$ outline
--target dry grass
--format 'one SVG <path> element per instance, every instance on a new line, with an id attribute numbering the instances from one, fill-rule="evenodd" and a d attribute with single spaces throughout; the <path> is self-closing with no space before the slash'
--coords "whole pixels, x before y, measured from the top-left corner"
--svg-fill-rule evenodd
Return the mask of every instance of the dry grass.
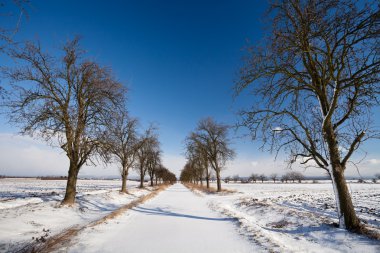
<path id="1" fill-rule="evenodd" d="M 222 195 L 235 193 L 238 191 L 223 189 L 219 193 L 215 187 L 206 188 L 208 187 L 200 185 L 189 183 L 183 183 L 183 185 L 184 185 L 194 193 L 198 195 L 197 191 L 200 191 L 207 194 L 217 194 Z"/>
<path id="2" fill-rule="evenodd" d="M 96 226 L 119 216 L 126 211 L 156 196 L 160 192 L 166 189 L 170 185 L 159 185 L 150 193 L 135 200 L 130 203 L 123 206 L 117 209 L 105 216 L 97 220 L 91 222 L 85 225 L 71 227 L 65 230 L 60 233 L 49 238 L 43 243 L 39 243 L 35 242 L 28 245 L 16 252 L 26 252 L 30 253 L 39 252 L 43 253 L 48 252 L 55 252 L 60 248 L 70 243 L 71 239 L 75 237 L 81 231 L 87 228 Z"/>

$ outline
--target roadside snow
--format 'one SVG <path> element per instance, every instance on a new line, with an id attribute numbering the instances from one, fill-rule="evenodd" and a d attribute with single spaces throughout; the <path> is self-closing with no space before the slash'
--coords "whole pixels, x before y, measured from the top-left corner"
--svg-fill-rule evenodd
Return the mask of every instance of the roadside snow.
<path id="1" fill-rule="evenodd" d="M 88 223 L 101 217 L 149 192 L 145 190 L 136 189 L 137 183 L 128 180 L 129 190 L 130 194 L 119 194 L 119 188 L 122 183 L 118 180 L 78 180 L 78 188 L 77 201 L 74 207 L 59 207 L 60 202 L 63 198 L 66 181 L 62 180 L 15 179 L 0 179 L 0 252 L 4 252 L 18 249 L 42 236 L 48 237 L 56 234 L 67 228 L 74 226 Z"/>
<path id="2" fill-rule="evenodd" d="M 0 209 L 4 209 L 13 208 L 29 204 L 38 203 L 40 203 L 44 201 L 40 198 L 28 198 L 26 199 L 14 199 L 4 200 L 0 202 Z"/>
<path id="3" fill-rule="evenodd" d="M 228 216 L 237 218 L 241 225 L 242 232 L 248 235 L 259 244 L 275 252 L 380 252 L 380 242 L 348 232 L 330 225 L 334 222 L 338 222 L 335 206 L 333 191 L 330 184 L 271 184 L 267 183 L 245 184 L 236 184 L 232 183 L 223 185 L 225 189 L 236 190 L 236 194 L 220 195 L 204 195 L 209 201 L 210 207 Z M 380 215 L 380 185 L 368 184 L 350 184 L 354 202 L 360 218 L 371 225 L 373 229 L 380 231 L 379 219 Z"/>

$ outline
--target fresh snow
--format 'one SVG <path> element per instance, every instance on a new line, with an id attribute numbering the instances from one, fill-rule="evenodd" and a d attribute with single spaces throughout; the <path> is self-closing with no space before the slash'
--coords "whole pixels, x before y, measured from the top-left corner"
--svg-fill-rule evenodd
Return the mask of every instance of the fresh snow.
<path id="1" fill-rule="evenodd" d="M 151 199 L 123 213 L 115 218 L 95 226 L 85 225 L 151 192 L 149 188 L 145 189 L 137 189 L 138 182 L 127 181 L 130 194 L 119 194 L 120 180 L 78 180 L 77 202 L 74 207 L 58 207 L 64 195 L 66 180 L 10 179 L 0 179 L 0 252 L 13 252 L 43 236 L 51 237 L 71 227 L 86 226 L 78 235 L 67 241 L 58 252 L 155 252 L 159 253 L 182 252 L 364 252 L 380 252 L 380 242 L 363 236 L 354 234 L 330 225 L 338 222 L 335 200 L 331 181 L 320 181 L 316 184 L 308 183 L 267 183 L 244 184 L 237 183 L 223 184 L 223 188 L 232 191 L 216 194 L 207 194 L 197 191 L 192 192 L 180 184 L 175 184 Z M 374 230 L 380 231 L 380 184 L 350 182 L 349 187 L 355 208 L 360 219 Z"/>
<path id="2" fill-rule="evenodd" d="M 66 184 L 66 180 L 52 180 L 24 179 L 19 178 L 13 179 L 6 179 L 0 179 L 0 252 L 15 251 L 43 236 L 47 234 L 47 238 L 73 226 L 84 225 L 92 221 L 100 218 L 120 207 L 150 192 L 136 188 L 137 182 L 128 181 L 128 185 L 130 194 L 120 194 L 121 180 L 78 180 L 77 187 L 78 191 L 76 204 L 72 207 L 59 207 L 60 203 L 63 198 Z"/>
<path id="3" fill-rule="evenodd" d="M 194 194 L 180 183 L 170 187 L 156 197 L 128 211 L 121 216 L 104 224 L 84 230 L 72 243 L 72 247 L 62 250 L 62 252 L 140 252 L 160 252 L 164 253 L 177 252 L 208 252 L 260 252 L 264 250 L 252 243 L 238 233 L 236 220 L 213 211 L 207 206 L 208 199 Z"/>
<path id="4" fill-rule="evenodd" d="M 338 223 L 333 190 L 331 183 L 308 183 L 296 184 L 266 183 L 242 184 L 237 183 L 223 184 L 224 189 L 235 190 L 235 194 L 208 196 L 210 207 L 227 215 L 238 219 L 241 225 L 241 233 L 248 235 L 259 244 L 274 252 L 380 252 L 380 242 L 366 237 L 350 233 L 343 229 L 337 228 L 331 225 L 333 222 Z M 374 230 L 380 231 L 380 184 L 366 184 L 350 183 L 349 186 L 355 207 L 359 218 Z"/>

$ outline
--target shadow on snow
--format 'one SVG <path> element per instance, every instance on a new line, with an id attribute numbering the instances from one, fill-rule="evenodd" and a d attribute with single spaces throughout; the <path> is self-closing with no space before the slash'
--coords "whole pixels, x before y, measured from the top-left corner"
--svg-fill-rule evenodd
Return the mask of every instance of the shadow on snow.
<path id="1" fill-rule="evenodd" d="M 191 215 L 178 213 L 170 211 L 164 210 L 161 208 L 152 208 L 134 207 L 136 208 L 132 208 L 132 210 L 138 212 L 145 213 L 149 215 L 155 215 L 168 216 L 186 218 L 197 219 L 201 220 L 220 221 L 236 221 L 236 218 L 216 218 L 197 216 Z"/>

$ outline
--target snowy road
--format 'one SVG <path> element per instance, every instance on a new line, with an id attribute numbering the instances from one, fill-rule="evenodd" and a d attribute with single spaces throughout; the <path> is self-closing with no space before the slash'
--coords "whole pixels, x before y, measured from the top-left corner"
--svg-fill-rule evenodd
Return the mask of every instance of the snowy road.
<path id="1" fill-rule="evenodd" d="M 210 209 L 207 205 L 207 200 L 194 194 L 181 184 L 176 184 L 170 187 L 153 199 L 132 209 L 121 216 L 104 224 L 91 228 L 85 230 L 73 241 L 72 247 L 63 251 L 76 252 L 166 252 L 164 253 L 177 252 L 257 252 L 262 250 L 239 234 L 236 226 L 231 218 L 221 216 Z"/>

